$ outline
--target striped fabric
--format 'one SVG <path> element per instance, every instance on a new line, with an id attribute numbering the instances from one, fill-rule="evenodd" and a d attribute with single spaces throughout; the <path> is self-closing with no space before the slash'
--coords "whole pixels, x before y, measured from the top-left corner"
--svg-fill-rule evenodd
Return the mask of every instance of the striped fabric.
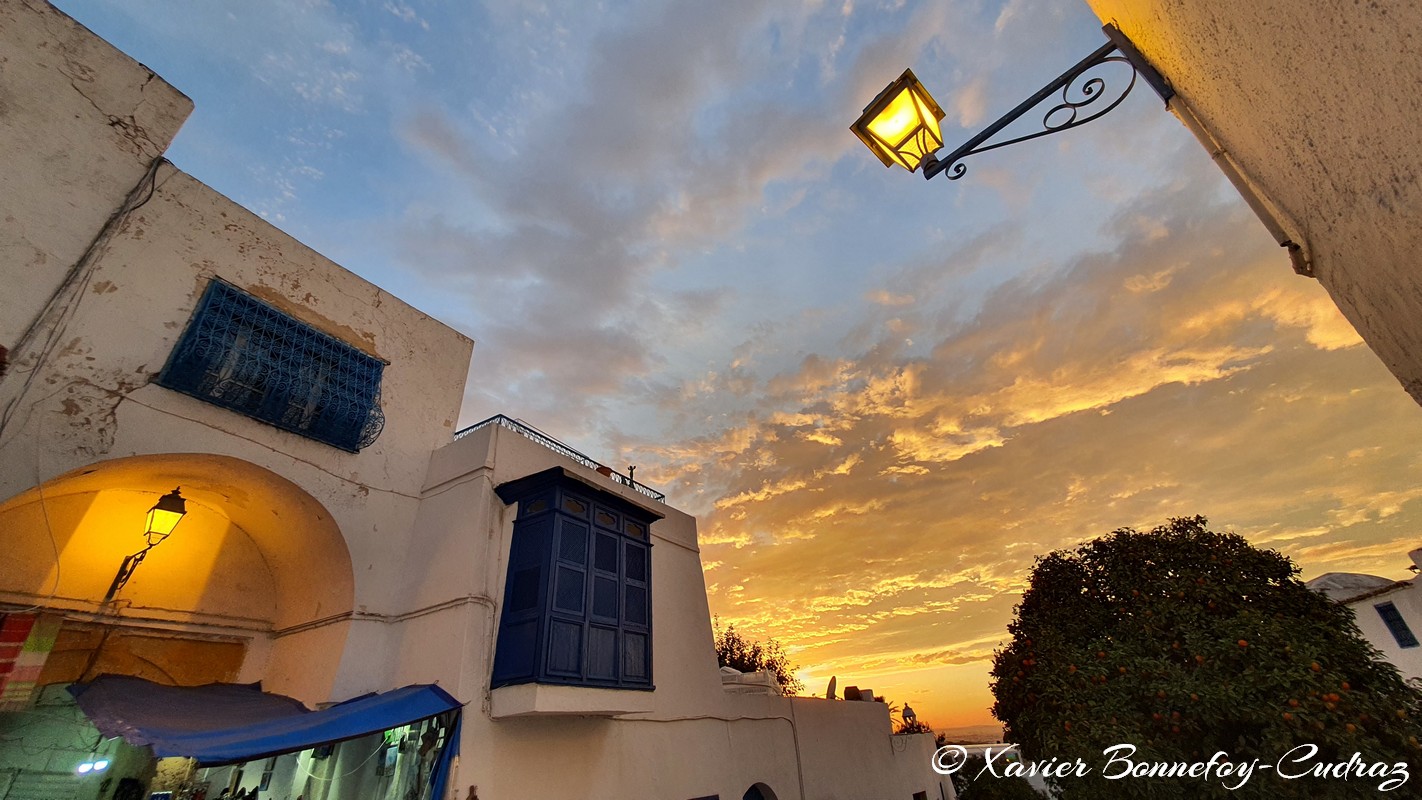
<path id="1" fill-rule="evenodd" d="M 28 613 L 0 614 L 0 711 L 12 711 L 25 709 L 30 705 L 42 670 L 49 654 L 53 650 L 61 622 L 60 617 Z"/>

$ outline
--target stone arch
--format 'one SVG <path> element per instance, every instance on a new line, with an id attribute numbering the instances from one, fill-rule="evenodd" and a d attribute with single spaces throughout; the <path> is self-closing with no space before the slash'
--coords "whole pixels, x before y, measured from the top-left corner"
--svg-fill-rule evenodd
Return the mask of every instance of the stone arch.
<path id="1" fill-rule="evenodd" d="M 769 786 L 761 782 L 757 782 L 750 787 L 744 794 L 742 800 L 777 800 L 777 796 Z"/>
<path id="2" fill-rule="evenodd" d="M 173 661 L 197 658 L 173 642 L 228 639 L 242 643 L 242 680 L 266 678 L 266 665 L 281 649 L 281 631 L 348 614 L 353 609 L 354 579 L 347 542 L 325 507 L 300 486 L 265 468 L 237 458 L 210 454 L 175 453 L 117 458 L 78 468 L 0 503 L 0 534 L 4 537 L 7 565 L 0 573 L 0 598 L 11 610 L 29 608 L 56 611 L 108 635 L 114 628 L 160 638 L 176 630 L 188 638 L 167 635 L 167 644 L 135 654 L 132 672 L 168 682 L 183 682 L 182 674 L 153 659 Z M 187 501 L 187 514 L 172 535 L 152 550 L 111 604 L 102 601 L 124 557 L 144 547 L 143 529 L 148 509 L 176 486 Z M 325 655 L 337 660 L 344 644 L 344 628 L 323 633 Z M 335 677 L 332 665 L 330 678 L 304 683 L 317 693 Z"/>

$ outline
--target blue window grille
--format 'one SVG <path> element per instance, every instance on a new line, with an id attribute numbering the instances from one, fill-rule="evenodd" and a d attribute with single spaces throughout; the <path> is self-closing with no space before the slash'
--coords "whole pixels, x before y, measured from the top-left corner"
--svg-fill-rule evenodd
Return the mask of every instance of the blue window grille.
<path id="1" fill-rule="evenodd" d="M 504 484 L 496 490 L 503 502 L 519 504 L 510 552 L 491 687 L 530 682 L 629 689 L 652 689 L 650 524 L 661 516 L 570 478 L 560 467 Z"/>
<path id="2" fill-rule="evenodd" d="M 379 404 L 383 362 L 327 334 L 226 283 L 215 280 L 210 283 L 157 382 L 166 387 L 286 430 L 354 453 L 374 442 L 384 427 L 384 416 Z"/>
<path id="3" fill-rule="evenodd" d="M 1414 648 L 1419 646 L 1418 640 L 1394 604 L 1390 602 L 1375 605 L 1377 611 L 1390 632 L 1401 648 Z"/>

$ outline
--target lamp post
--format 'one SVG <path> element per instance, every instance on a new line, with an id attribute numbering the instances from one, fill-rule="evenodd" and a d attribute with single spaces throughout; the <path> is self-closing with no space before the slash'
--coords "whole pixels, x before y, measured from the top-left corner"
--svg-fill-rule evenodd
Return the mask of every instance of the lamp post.
<path id="1" fill-rule="evenodd" d="M 125 585 L 142 562 L 149 551 L 168 538 L 186 513 L 185 499 L 181 496 L 179 487 L 160 497 L 158 501 L 148 512 L 145 527 L 146 546 L 134 554 L 125 556 L 103 600 L 103 604 L 107 605 Z"/>
<path id="2" fill-rule="evenodd" d="M 1173 89 L 1143 58 L 1128 39 L 1112 24 L 1102 28 L 1109 41 L 942 159 L 935 154 L 943 145 L 939 123 L 945 113 L 909 69 L 869 103 L 851 129 L 887 167 L 897 164 L 912 172 L 921 168 L 926 180 L 943 173 L 951 180 L 959 179 L 966 171 L 962 158 L 1066 130 L 1092 121 L 1117 107 L 1134 86 L 1139 75 L 1168 103 L 1174 95 Z M 993 138 L 1005 128 L 1060 91 L 1060 98 L 1044 113 L 1040 130 L 993 142 Z M 1121 63 L 1131 68 L 1131 79 L 1114 99 L 1107 93 L 1107 81 L 1098 74 L 1078 83 L 1091 70 L 1110 63 Z"/>

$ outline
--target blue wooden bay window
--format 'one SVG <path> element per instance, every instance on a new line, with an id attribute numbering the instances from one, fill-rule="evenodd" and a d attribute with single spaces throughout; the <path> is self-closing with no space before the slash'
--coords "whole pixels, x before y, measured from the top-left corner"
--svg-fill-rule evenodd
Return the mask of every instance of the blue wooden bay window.
<path id="1" fill-rule="evenodd" d="M 281 311 L 223 281 L 213 280 L 207 287 L 187 327 L 158 378 L 158 384 L 283 429 L 354 453 L 374 442 L 383 428 L 384 418 L 379 401 L 384 362 Z"/>
<path id="2" fill-rule="evenodd" d="M 517 503 L 491 687 L 529 682 L 631 689 L 652 689 L 650 525 L 661 516 L 574 479 L 559 467 L 498 486 L 497 493 L 505 503 Z"/>

